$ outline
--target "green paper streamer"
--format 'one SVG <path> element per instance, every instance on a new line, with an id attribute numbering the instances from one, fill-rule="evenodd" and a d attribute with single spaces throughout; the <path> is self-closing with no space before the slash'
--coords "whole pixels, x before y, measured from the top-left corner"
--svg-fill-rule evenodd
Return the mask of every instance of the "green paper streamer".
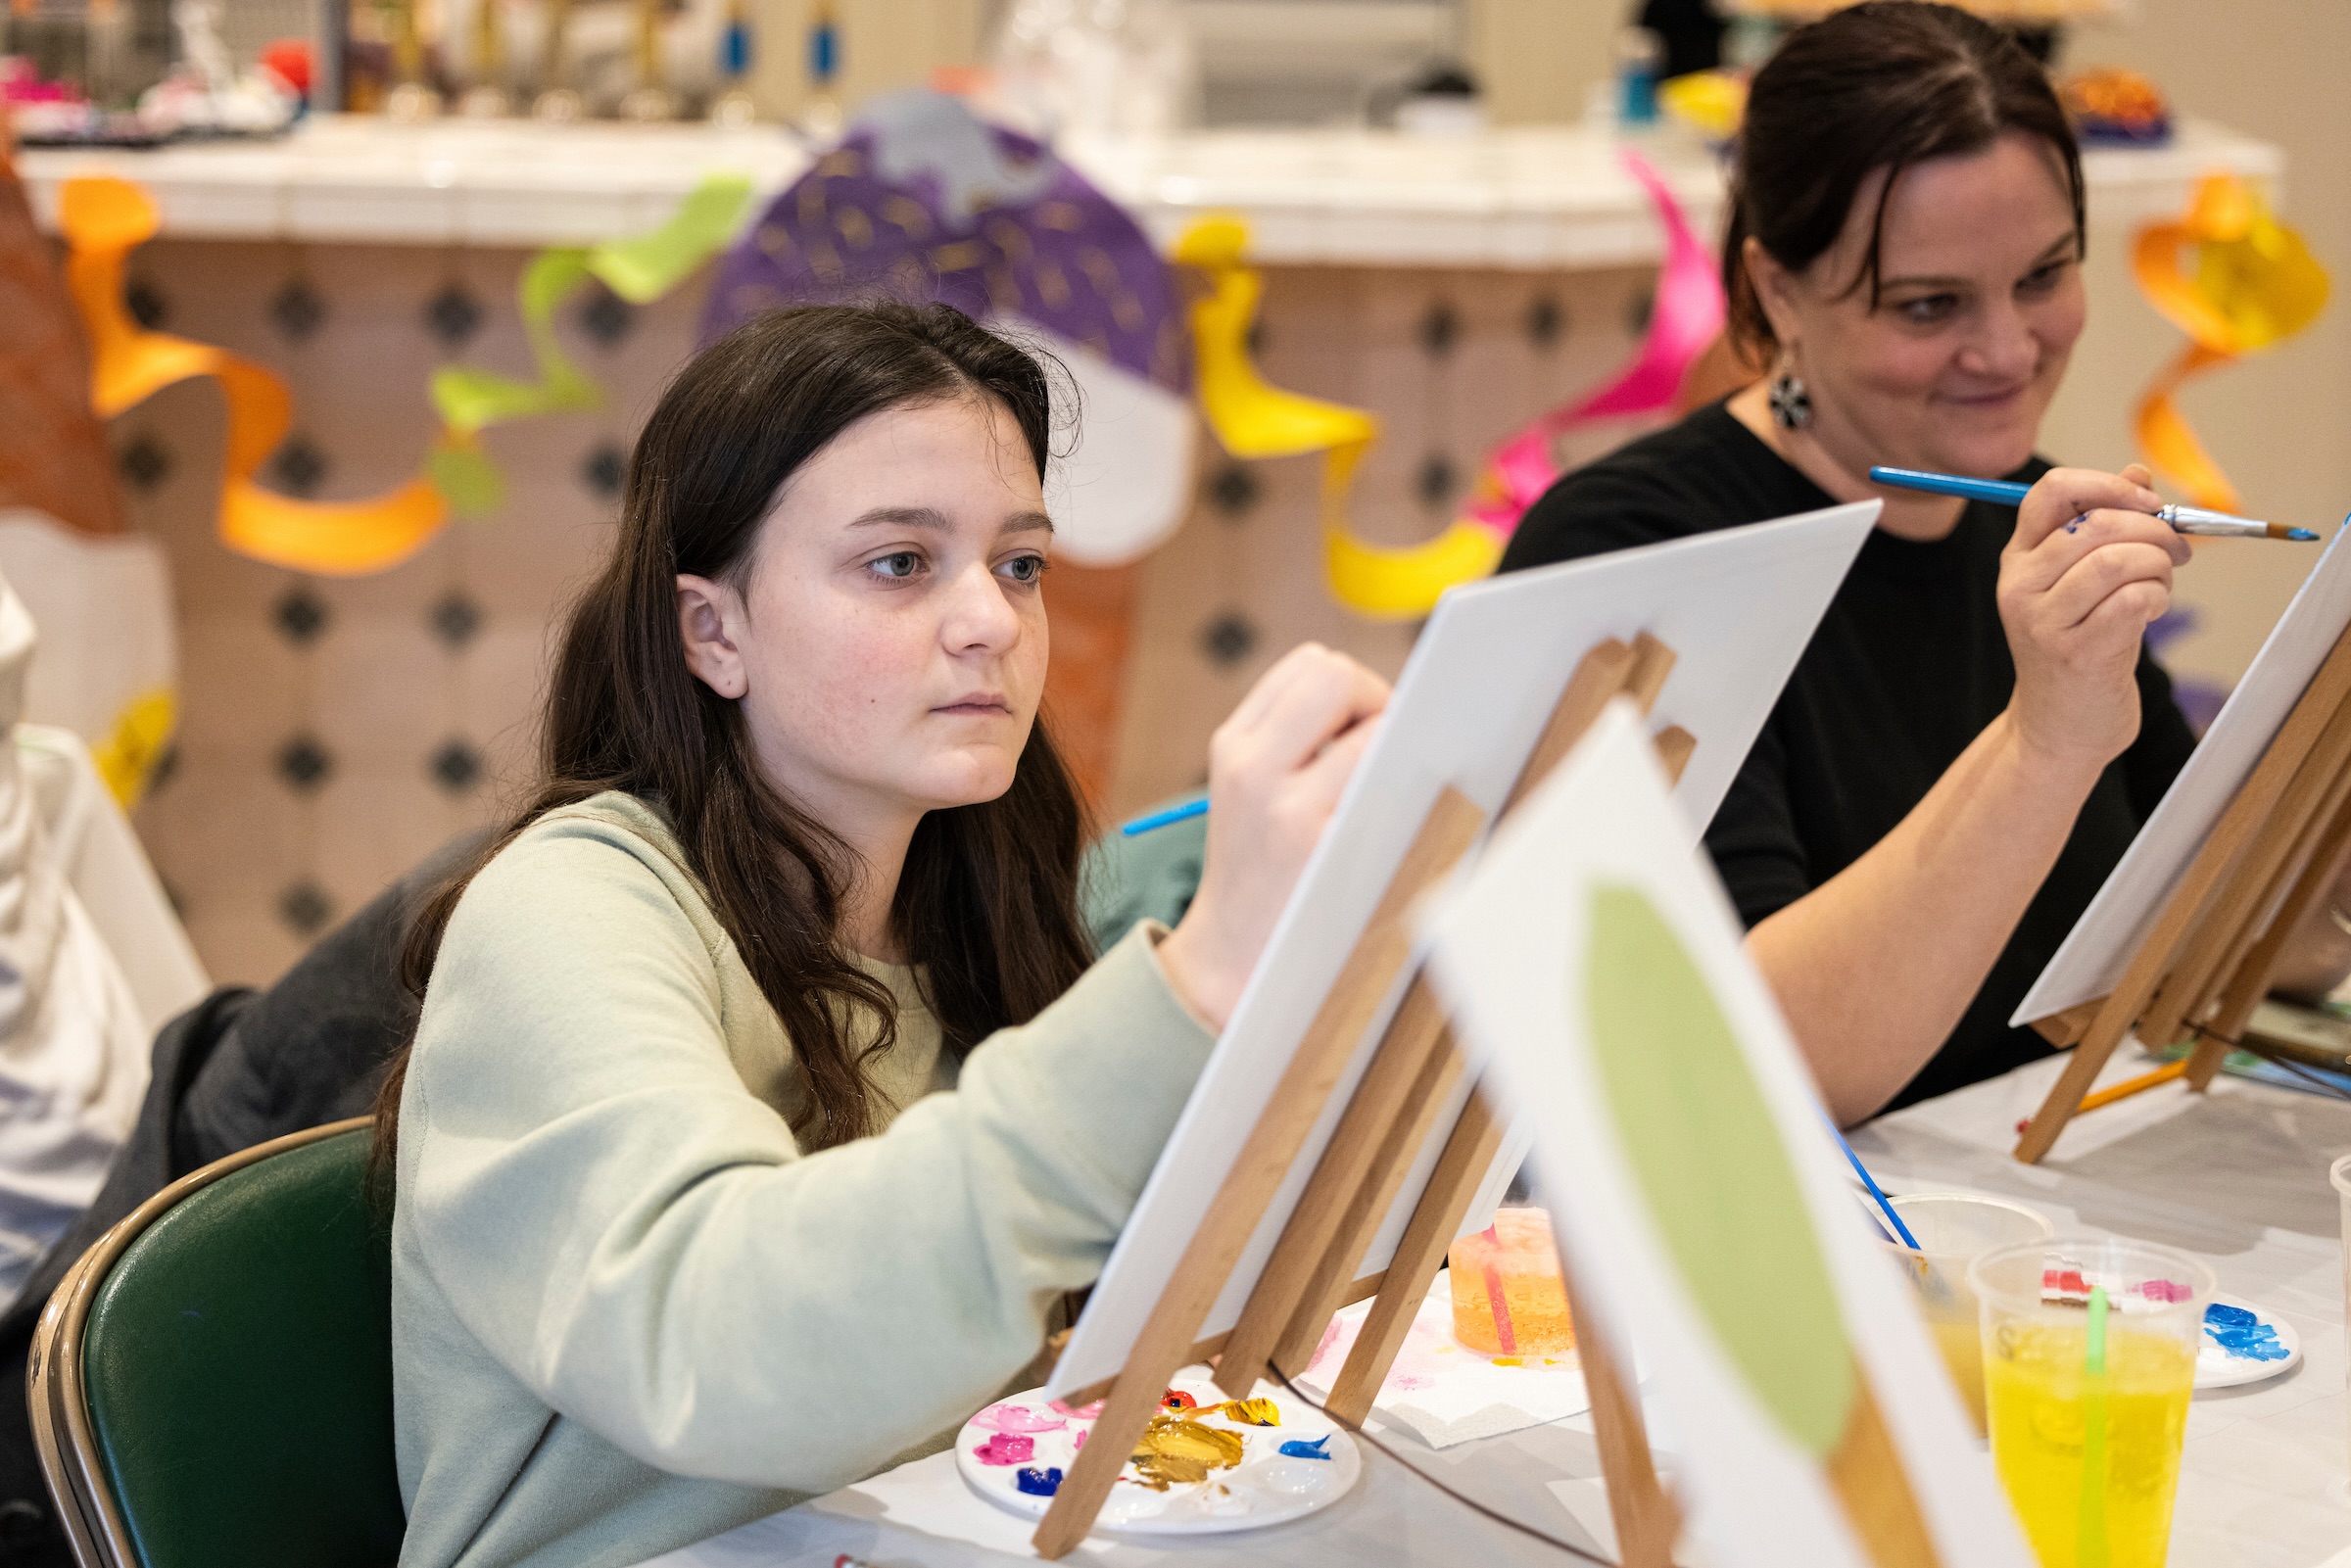
<path id="1" fill-rule="evenodd" d="M 604 390 L 564 354 L 553 325 L 558 309 L 593 276 L 604 282 L 617 296 L 634 304 L 648 304 L 674 289 L 730 240 L 752 200 L 752 182 L 742 174 L 719 174 L 703 179 L 660 229 L 588 248 L 564 247 L 542 251 L 526 266 L 517 290 L 519 309 L 539 377 L 529 382 L 466 366 L 443 366 L 430 378 L 430 398 L 455 441 L 444 441 L 430 462 L 432 478 L 453 508 L 474 516 L 495 509 L 504 497 L 503 475 L 469 439 L 490 425 L 555 412 L 592 410 L 605 405 Z"/>
<path id="2" fill-rule="evenodd" d="M 1749 1386 L 1789 1439 L 1822 1460 L 1839 1446 L 1858 1391 L 1854 1363 L 1827 1265 L 1785 1146 L 1719 1002 L 1679 937 L 1645 892 L 1630 884 L 1595 883 L 1590 898 L 1583 998 L 1606 1100 L 1651 1218 L 1703 1318 Z"/>

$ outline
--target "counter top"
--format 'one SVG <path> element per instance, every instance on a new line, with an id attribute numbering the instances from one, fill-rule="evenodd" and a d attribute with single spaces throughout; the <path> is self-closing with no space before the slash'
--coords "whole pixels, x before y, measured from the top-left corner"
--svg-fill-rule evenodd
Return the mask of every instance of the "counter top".
<path id="1" fill-rule="evenodd" d="M 449 120 L 409 126 L 365 117 L 327 116 L 274 142 L 192 144 L 143 152 L 24 149 L 17 159 L 43 221 L 53 223 L 59 184 L 73 174 L 108 171 L 138 181 L 156 197 L 170 237 L 508 247 L 590 242 L 653 227 L 702 176 L 727 169 L 750 174 L 763 194 L 781 190 L 808 166 L 809 154 L 782 128 Z M 1578 125 L 1501 129 L 1454 139 L 1357 130 L 1211 130 L 1153 140 L 1070 140 L 1063 152 L 1165 243 L 1202 212 L 1235 211 L 1252 220 L 1256 256 L 1266 263 L 1541 268 L 1629 265 L 1656 259 L 1660 240 L 1640 189 L 1618 166 L 1610 137 Z M 2191 119 L 2165 149 L 2095 149 L 2087 155 L 2092 223 L 2133 223 L 2181 208 L 2195 177 L 2218 168 L 2275 183 L 2284 171 L 2279 147 Z M 1724 188 L 1718 162 L 1693 139 L 1670 129 L 1639 142 L 1702 224 L 1711 227 Z"/>

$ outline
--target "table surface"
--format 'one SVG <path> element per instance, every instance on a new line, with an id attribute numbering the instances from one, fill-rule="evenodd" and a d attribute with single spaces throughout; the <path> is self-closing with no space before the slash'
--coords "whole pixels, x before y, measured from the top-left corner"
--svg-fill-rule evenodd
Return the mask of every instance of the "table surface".
<path id="1" fill-rule="evenodd" d="M 18 159 L 41 221 L 54 227 L 58 187 L 72 175 L 108 171 L 138 181 L 156 197 L 168 237 L 509 247 L 592 243 L 656 226 L 699 179 L 722 170 L 748 174 L 763 195 L 780 191 L 808 166 L 809 153 L 781 128 L 446 119 L 409 126 L 371 117 L 318 116 L 279 141 L 194 143 L 136 153 L 27 148 Z M 1238 212 L 1252 222 L 1253 254 L 1265 263 L 1540 268 L 1628 265 L 1656 261 L 1662 244 L 1646 197 L 1620 165 L 1613 137 L 1579 125 L 1512 127 L 1446 138 L 1341 129 L 1201 130 L 1155 138 L 1068 138 L 1059 149 L 1164 245 L 1205 212 Z M 2091 150 L 2086 158 L 2092 224 L 2135 223 L 2181 209 L 2196 176 L 2219 169 L 2275 182 L 2284 170 L 2278 146 L 2188 119 L 2170 147 Z M 1719 162 L 1691 135 L 1670 129 L 1638 142 L 1704 230 L 1711 231 L 1724 189 Z"/>
<path id="2" fill-rule="evenodd" d="M 2326 1169 L 2351 1147 L 2351 1103 L 2224 1078 L 2201 1098 L 2171 1084 L 2077 1121 L 2041 1167 L 2019 1165 L 2008 1157 L 2015 1121 L 2035 1109 L 2063 1062 L 2053 1059 L 1873 1122 L 1851 1140 L 1885 1184 L 1895 1191 L 1959 1190 L 2009 1197 L 2044 1212 L 2064 1233 L 2102 1232 L 2178 1247 L 2208 1259 L 2226 1292 L 2261 1305 L 2300 1332 L 2304 1360 L 2293 1373 L 2267 1382 L 2198 1395 L 2191 1409 L 2170 1561 L 2174 1568 L 2351 1568 L 2351 1405 L 2345 1401 L 2344 1284 L 2337 1203 Z M 1028 1525 L 971 1496 L 941 1453 L 659 1559 L 645 1568 L 803 1568 L 848 1553 L 884 1568 L 1007 1563 L 1028 1557 Z M 1295 1524 L 1170 1548 L 1095 1537 L 1065 1560 L 1123 1568 L 1241 1565 L 1560 1564 L 1570 1558 L 1480 1516 L 1403 1472 L 1397 1460 L 1367 1450 L 1365 1483 L 1329 1509 Z M 1409 1462 L 1514 1520 L 1607 1553 L 1613 1548 L 1587 1417 L 1436 1450 L 1374 1418 L 1372 1433 Z M 1706 1562 L 1703 1513 L 1678 1555 L 1685 1564 Z M 1671 1432 L 1653 1410 L 1662 1465 L 1671 1469 Z M 2144 1069 L 2141 1063 L 2118 1059 L 2102 1082 Z"/>

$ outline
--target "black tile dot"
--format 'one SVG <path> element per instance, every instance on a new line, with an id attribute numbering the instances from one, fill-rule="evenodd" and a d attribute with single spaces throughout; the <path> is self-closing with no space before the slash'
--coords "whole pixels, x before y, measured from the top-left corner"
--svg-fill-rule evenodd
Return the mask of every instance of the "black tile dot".
<path id="1" fill-rule="evenodd" d="M 168 478 L 173 465 L 169 451 L 150 435 L 140 434 L 123 449 L 118 459 L 119 472 L 133 488 L 143 492 L 153 491 Z"/>
<path id="2" fill-rule="evenodd" d="M 1554 347 L 1566 330 L 1567 322 L 1565 311 L 1557 299 L 1549 295 L 1540 295 L 1529 302 L 1522 323 L 1522 329 L 1530 345 L 1539 350 L 1547 350 Z"/>
<path id="3" fill-rule="evenodd" d="M 1253 358 L 1262 355 L 1269 345 L 1269 332 L 1262 317 L 1251 321 L 1245 335 L 1245 343 L 1249 354 Z"/>
<path id="4" fill-rule="evenodd" d="M 591 491 L 606 499 L 617 497 L 621 491 L 625 473 L 625 457 L 618 443 L 607 442 L 592 450 L 582 463 L 581 478 Z"/>
<path id="5" fill-rule="evenodd" d="M 634 308 L 607 289 L 598 288 L 579 310 L 579 325 L 595 342 L 607 349 L 617 346 L 630 332 L 635 318 Z"/>
<path id="6" fill-rule="evenodd" d="M 285 925 L 298 934 L 306 937 L 314 935 L 326 927 L 333 915 L 332 904 L 323 890 L 314 881 L 306 879 L 289 885 L 278 897 L 277 914 Z"/>
<path id="7" fill-rule="evenodd" d="M 469 340 L 481 326 L 483 309 L 462 284 L 453 282 L 438 292 L 426 306 L 425 320 L 427 331 L 447 349 L 456 350 Z"/>
<path id="8" fill-rule="evenodd" d="M 469 792 L 480 783 L 484 769 L 482 754 L 462 737 L 451 737 L 435 750 L 428 761 L 428 770 L 437 784 L 450 794 L 459 795 Z"/>
<path id="9" fill-rule="evenodd" d="M 1626 303 L 1624 319 L 1628 333 L 1636 338 L 1644 336 L 1648 330 L 1654 306 L 1654 292 L 1644 289 L 1635 295 Z"/>
<path id="10" fill-rule="evenodd" d="M 427 616 L 428 627 L 439 641 L 453 653 L 464 647 L 480 630 L 483 615 L 477 603 L 460 591 L 453 590 L 432 605 Z"/>
<path id="11" fill-rule="evenodd" d="M 300 792 L 309 793 L 320 787 L 333 772 L 333 756 L 311 736 L 298 735 L 284 743 L 277 752 L 276 765 L 280 777 L 289 786 Z"/>
<path id="12" fill-rule="evenodd" d="M 145 793 L 151 797 L 166 786 L 176 775 L 180 762 L 180 755 L 175 741 L 168 741 L 158 754 L 149 772 Z"/>
<path id="13" fill-rule="evenodd" d="M 1203 651 L 1212 662 L 1221 667 L 1230 667 L 1246 659 L 1258 645 L 1259 633 L 1252 623 L 1236 611 L 1225 611 L 1214 618 L 1202 631 L 1200 639 Z"/>
<path id="14" fill-rule="evenodd" d="M 272 324 L 288 342 L 298 344 L 310 339 L 325 321 L 326 302 L 305 278 L 296 277 L 284 284 L 269 302 L 268 311 Z"/>
<path id="15" fill-rule="evenodd" d="M 126 285 L 123 296 L 125 308 L 140 326 L 148 330 L 160 330 L 168 319 L 169 308 L 167 299 L 153 283 L 144 279 L 134 279 Z"/>
<path id="16" fill-rule="evenodd" d="M 1448 301 L 1433 302 L 1421 319 L 1415 333 L 1422 351 L 1433 358 L 1443 358 L 1449 355 L 1458 342 L 1461 330 L 1459 316 Z"/>
<path id="17" fill-rule="evenodd" d="M 324 633 L 331 619 L 329 607 L 307 584 L 296 584 L 272 607 L 272 622 L 279 634 L 296 646 L 307 646 Z"/>
<path id="18" fill-rule="evenodd" d="M 314 495 L 328 473 L 329 461 L 325 453 L 305 435 L 296 432 L 282 444 L 270 460 L 269 471 L 274 484 L 292 497 L 305 498 Z"/>
<path id="19" fill-rule="evenodd" d="M 1423 505 L 1434 508 L 1447 504 L 1454 497 L 1458 482 L 1457 470 L 1451 459 L 1442 453 L 1431 453 L 1422 460 L 1415 474 L 1415 490 Z"/>
<path id="20" fill-rule="evenodd" d="M 1234 462 L 1226 465 L 1209 482 L 1208 493 L 1213 502 L 1227 518 L 1236 520 L 1252 508 L 1260 497 L 1260 484 L 1253 472 L 1245 464 Z"/>

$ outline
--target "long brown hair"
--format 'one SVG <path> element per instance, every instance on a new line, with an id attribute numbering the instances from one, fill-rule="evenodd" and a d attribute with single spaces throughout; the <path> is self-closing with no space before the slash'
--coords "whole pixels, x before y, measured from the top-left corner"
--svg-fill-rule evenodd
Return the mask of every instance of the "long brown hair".
<path id="1" fill-rule="evenodd" d="M 1053 426 L 1048 379 L 1038 359 L 947 307 L 886 304 L 787 309 L 755 316 L 684 366 L 654 408 L 632 455 L 613 551 L 568 613 L 544 708 L 541 774 L 534 794 L 481 856 L 422 905 L 403 955 L 407 983 L 422 996 L 448 922 L 473 874 L 543 814 L 610 789 L 629 793 L 664 812 L 715 915 L 785 1027 L 811 1093 L 792 1130 L 805 1148 L 827 1148 L 868 1133 L 875 1119 L 862 1064 L 895 1042 L 894 1004 L 887 988 L 848 960 L 834 941 L 844 890 L 861 870 L 850 847 L 769 784 L 757 766 L 738 701 L 721 698 L 688 670 L 676 608 L 675 578 L 683 572 L 742 585 L 758 532 L 786 479 L 853 422 L 886 409 L 970 397 L 990 398 L 1014 415 L 1041 477 Z M 1040 718 L 1001 798 L 927 814 L 912 836 L 891 916 L 950 1050 L 960 1056 L 996 1028 L 1030 1020 L 1075 981 L 1090 957 L 1075 901 L 1084 812 Z M 378 1168 L 390 1169 L 408 1049 L 397 1056 L 375 1110 Z"/>
<path id="2" fill-rule="evenodd" d="M 2041 67 L 2010 33 L 1954 6 L 1906 0 L 1867 0 L 1792 32 L 1753 78 L 1738 142 L 1722 256 L 1732 340 L 1751 359 L 1768 363 L 1779 348 L 1745 263 L 1745 242 L 1751 235 L 1780 264 L 1800 272 L 1836 244 L 1864 181 L 1883 168 L 1868 249 L 1850 288 L 1867 286 L 1875 309 L 1886 201 L 1901 171 L 1920 161 L 1978 153 L 2011 130 L 2045 141 L 2060 165 L 2071 200 L 2078 246 L 2086 242 L 2086 193 L 2079 149 L 2069 120 Z"/>

